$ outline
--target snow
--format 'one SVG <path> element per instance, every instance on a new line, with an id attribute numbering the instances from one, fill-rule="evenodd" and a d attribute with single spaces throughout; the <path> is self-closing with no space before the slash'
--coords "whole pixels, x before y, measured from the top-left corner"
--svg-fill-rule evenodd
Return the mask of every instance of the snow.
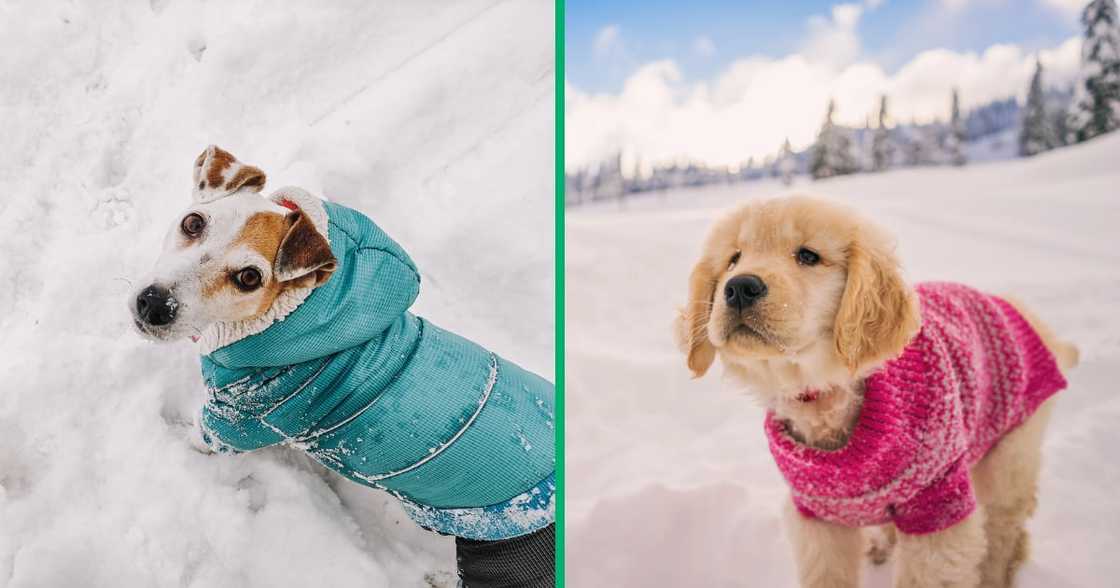
<path id="1" fill-rule="evenodd" d="M 126 297 L 156 258 L 163 235 L 190 201 L 191 165 L 207 144 L 216 143 L 270 175 L 266 193 L 285 184 L 298 185 L 364 211 L 406 247 L 421 269 L 424 285 L 416 310 L 441 326 L 460 333 L 551 379 L 554 319 L 553 231 L 554 27 L 552 2 L 286 3 L 156 1 L 0 5 L 0 240 L 0 586 L 452 586 L 453 543 L 417 528 L 389 496 L 326 474 L 293 451 L 280 449 L 239 456 L 204 456 L 189 447 L 188 431 L 203 394 L 196 349 L 190 343 L 158 345 L 142 341 L 131 329 Z"/>
<path id="2" fill-rule="evenodd" d="M 1115 246 L 1116 225 L 1120 217 L 1120 169 L 1116 165 L 1120 132 L 1084 144 L 1060 149 L 1033 158 L 979 165 L 901 170 L 798 183 L 788 190 L 773 181 L 685 190 L 572 208 L 567 214 L 566 257 L 566 459 L 567 565 L 569 586 L 795 586 L 793 562 L 779 516 L 788 494 L 766 446 L 760 408 L 714 368 L 701 380 L 692 380 L 670 334 L 675 308 L 685 301 L 687 277 L 707 228 L 724 209 L 743 200 L 792 192 L 818 194 L 849 203 L 898 235 L 900 256 L 911 280 L 952 279 L 995 292 L 1013 292 L 1082 350 L 1082 364 L 1070 375 L 1071 388 L 1061 393 L 1045 444 L 1039 510 L 1031 522 L 1033 555 L 1019 576 L 1021 588 L 1102 586 L 1120 576 L 1120 500 L 1120 463 L 1113 454 L 1120 439 L 1120 400 L 1115 384 L 1120 372 L 1120 258 Z M 889 568 L 867 568 L 865 586 L 890 586 Z"/>

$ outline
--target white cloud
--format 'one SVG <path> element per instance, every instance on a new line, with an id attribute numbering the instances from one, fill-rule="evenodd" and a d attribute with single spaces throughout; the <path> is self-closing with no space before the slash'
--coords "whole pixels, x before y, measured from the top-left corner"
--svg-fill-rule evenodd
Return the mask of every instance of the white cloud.
<path id="1" fill-rule="evenodd" d="M 619 26 L 613 24 L 604 27 L 598 31 L 593 42 L 593 49 L 596 57 L 603 58 L 608 56 L 621 48 L 621 32 Z"/>
<path id="2" fill-rule="evenodd" d="M 830 96 L 837 100 L 837 120 L 843 124 L 862 125 L 875 110 L 880 93 L 888 94 L 892 118 L 897 121 L 927 121 L 948 116 L 950 89 L 959 87 L 964 109 L 1008 96 L 1024 96 L 1033 69 L 1034 55 L 1014 45 L 995 45 L 980 53 L 934 49 L 917 55 L 892 76 L 876 64 L 861 60 L 839 68 L 796 54 L 779 59 L 752 57 L 733 62 L 714 82 L 686 83 L 676 63 L 668 60 L 647 64 L 631 74 L 618 95 L 592 95 L 567 84 L 566 125 L 566 165 L 572 169 L 598 160 L 618 150 L 647 162 L 693 159 L 715 164 L 737 164 L 749 156 L 760 157 L 774 153 L 787 136 L 798 150 L 813 142 Z M 1049 85 L 1068 84 L 1074 80 L 1079 63 L 1080 37 L 1074 37 L 1055 48 L 1040 53 Z"/>
<path id="3" fill-rule="evenodd" d="M 1042 5 L 1055 10 L 1065 15 L 1073 17 L 1079 17 L 1084 8 L 1088 4 L 1088 0 L 1039 0 Z"/>
<path id="4" fill-rule="evenodd" d="M 833 5 L 830 18 L 817 15 L 810 18 L 808 24 L 809 33 L 801 52 L 810 60 L 819 63 L 823 63 L 838 67 L 851 63 L 859 56 L 861 45 L 856 29 L 864 9 L 863 5 L 854 3 Z"/>
<path id="5" fill-rule="evenodd" d="M 714 42 L 708 37 L 703 35 L 696 38 L 693 44 L 693 52 L 697 55 L 706 58 L 714 56 L 717 52 L 717 48 Z"/>
<path id="6" fill-rule="evenodd" d="M 863 0 L 862 2 L 845 3 L 833 5 L 829 16 L 815 15 L 808 19 L 808 36 L 800 51 L 809 60 L 841 67 L 852 63 L 860 56 L 861 44 L 857 31 L 859 23 L 864 14 L 881 6 L 884 0 Z"/>

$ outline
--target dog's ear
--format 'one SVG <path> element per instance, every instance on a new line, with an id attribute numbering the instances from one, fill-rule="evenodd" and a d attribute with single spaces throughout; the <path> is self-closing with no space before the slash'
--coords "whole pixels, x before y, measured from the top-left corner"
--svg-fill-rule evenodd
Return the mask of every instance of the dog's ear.
<path id="1" fill-rule="evenodd" d="M 920 327 L 920 313 L 914 292 L 902 279 L 897 262 L 887 246 L 880 243 L 865 243 L 858 239 L 849 247 L 846 285 L 834 324 L 835 350 L 853 374 L 870 364 L 896 356 L 901 352 Z"/>
<path id="2" fill-rule="evenodd" d="M 212 144 L 196 158 L 193 171 L 193 197 L 196 202 L 206 203 L 231 194 L 243 188 L 247 188 L 257 192 L 261 191 L 266 181 L 266 175 L 257 167 L 241 163 L 230 153 Z"/>
<path id="3" fill-rule="evenodd" d="M 732 211 L 713 224 L 705 240 L 700 258 L 692 268 L 689 280 L 688 301 L 684 308 L 679 309 L 675 324 L 678 345 L 687 356 L 687 364 L 694 378 L 702 377 L 714 361 L 717 350 L 708 335 L 708 325 L 714 303 L 715 288 L 730 256 L 736 246 L 737 236 L 750 211 L 750 207 L 742 207 Z"/>
<path id="4" fill-rule="evenodd" d="M 715 356 L 715 346 L 709 341 L 707 328 L 712 306 L 712 300 L 717 279 L 707 258 L 702 258 L 694 267 L 690 275 L 688 301 L 685 307 L 678 310 L 676 322 L 676 333 L 678 344 L 687 356 L 687 364 L 694 378 L 702 377 L 713 363 Z"/>
<path id="5" fill-rule="evenodd" d="M 337 261 L 332 252 L 327 238 L 318 231 L 309 217 L 303 211 L 297 210 L 287 215 L 289 229 L 282 241 L 274 263 L 273 273 L 280 282 L 295 280 L 314 274 L 314 285 L 318 286 L 327 281 L 337 267 Z"/>

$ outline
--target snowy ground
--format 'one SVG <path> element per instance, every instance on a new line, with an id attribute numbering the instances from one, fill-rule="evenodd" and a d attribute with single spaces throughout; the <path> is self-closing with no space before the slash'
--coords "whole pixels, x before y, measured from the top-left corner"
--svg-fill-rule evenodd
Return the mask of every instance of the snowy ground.
<path id="1" fill-rule="evenodd" d="M 189 203 L 190 165 L 206 144 L 216 143 L 269 173 L 269 189 L 294 183 L 367 212 L 410 251 L 424 274 L 418 312 L 551 378 L 553 371 L 553 5 L 548 0 L 300 3 L 153 0 L 149 2 L 0 3 L 0 456 L 0 586 L 448 586 L 454 565 L 452 542 L 417 529 L 385 495 L 322 475 L 284 450 L 234 457 L 203 456 L 187 447 L 185 427 L 202 393 L 196 353 L 188 343 L 162 347 L 144 342 L 131 331 L 125 302 L 133 278 L 147 271 L 174 216 Z"/>
<path id="2" fill-rule="evenodd" d="M 675 307 L 685 300 L 686 278 L 704 232 L 720 211 L 737 202 L 787 191 L 778 184 L 752 184 L 677 192 L 573 209 L 567 215 L 566 319 L 567 565 L 569 586 L 793 586 L 793 565 L 778 515 L 786 491 L 763 441 L 762 411 L 713 370 L 703 380 L 691 381 L 669 331 Z M 1021 588 L 1113 586 L 1120 575 L 1120 461 L 1114 456 L 1120 437 L 1120 252 L 1116 247 L 1120 208 L 1120 133 L 1086 145 L 1068 148 L 1027 161 L 1012 161 L 952 169 L 915 169 L 795 185 L 791 190 L 819 194 L 848 202 L 897 233 L 901 257 L 911 280 L 943 279 L 961 281 L 993 291 L 1015 293 L 1081 348 L 1083 361 L 1060 398 L 1046 444 L 1040 508 L 1032 523 L 1034 554 L 1021 575 Z M 873 570 L 866 585 L 889 586 L 889 569 Z"/>

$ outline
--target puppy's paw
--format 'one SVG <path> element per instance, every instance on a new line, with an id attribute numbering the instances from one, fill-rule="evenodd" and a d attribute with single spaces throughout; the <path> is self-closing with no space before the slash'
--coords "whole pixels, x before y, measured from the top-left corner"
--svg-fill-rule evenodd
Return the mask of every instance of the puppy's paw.
<path id="1" fill-rule="evenodd" d="M 896 536 L 894 527 L 890 525 L 886 526 L 869 528 L 867 532 L 867 544 L 866 553 L 872 564 L 877 566 L 885 563 L 889 560 L 894 548 L 896 541 Z"/>

